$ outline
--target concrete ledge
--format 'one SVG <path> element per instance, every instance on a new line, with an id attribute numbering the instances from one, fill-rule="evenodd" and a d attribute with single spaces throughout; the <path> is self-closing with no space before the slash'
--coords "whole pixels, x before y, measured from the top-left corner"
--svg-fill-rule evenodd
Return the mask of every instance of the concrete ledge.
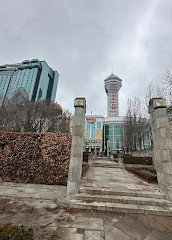
<path id="1" fill-rule="evenodd" d="M 0 196 L 4 196 L 23 197 L 31 198 L 40 199 L 38 198 L 45 199 L 57 200 L 58 198 L 62 198 L 66 196 L 67 191 L 67 187 L 65 186 L 58 185 L 54 185 L 34 184 L 28 184 L 9 182 L 0 182 Z"/>

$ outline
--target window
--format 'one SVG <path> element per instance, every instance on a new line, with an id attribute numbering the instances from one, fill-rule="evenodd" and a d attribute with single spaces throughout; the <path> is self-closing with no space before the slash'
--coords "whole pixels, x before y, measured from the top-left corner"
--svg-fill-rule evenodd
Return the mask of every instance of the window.
<path id="1" fill-rule="evenodd" d="M 90 138 L 90 125 L 88 121 L 87 120 L 86 133 L 86 138 Z"/>
<path id="2" fill-rule="evenodd" d="M 97 123 L 97 129 L 101 129 L 101 122 L 99 120 Z"/>
<path id="3" fill-rule="evenodd" d="M 91 138 L 95 138 L 95 122 L 91 124 Z"/>

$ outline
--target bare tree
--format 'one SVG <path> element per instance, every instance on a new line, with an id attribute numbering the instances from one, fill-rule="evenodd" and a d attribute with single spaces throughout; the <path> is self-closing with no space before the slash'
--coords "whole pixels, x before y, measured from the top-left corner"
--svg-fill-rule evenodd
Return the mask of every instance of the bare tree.
<path id="1" fill-rule="evenodd" d="M 164 81 L 164 90 L 167 102 L 167 103 L 170 107 L 172 104 L 172 70 L 167 70 L 165 74 Z"/>
<path id="2" fill-rule="evenodd" d="M 126 149 L 126 151 L 127 153 L 132 151 L 133 143 L 133 123 L 132 118 L 131 103 L 131 99 L 128 100 L 128 105 L 127 112 L 124 122 L 124 145 Z"/>
<path id="3" fill-rule="evenodd" d="M 3 130 L 14 131 L 19 132 L 23 131 L 28 132 L 68 132 L 68 123 L 67 119 L 69 115 L 70 115 L 68 111 L 62 111 L 58 106 L 58 104 L 51 103 L 50 101 L 46 101 L 38 102 L 37 103 L 29 101 L 27 93 L 24 89 L 19 89 L 13 96 L 10 100 L 6 99 L 3 103 L 0 108 L 0 129 Z"/>
<path id="4" fill-rule="evenodd" d="M 166 98 L 166 91 L 164 86 L 155 85 L 151 82 L 148 86 L 145 98 L 145 103 L 147 107 L 148 107 L 150 99 L 155 98 Z"/>
<path id="5" fill-rule="evenodd" d="M 128 100 L 128 106 L 127 113 L 125 118 L 124 131 L 124 142 L 126 149 L 127 152 L 137 151 L 139 148 L 140 152 L 145 147 L 145 143 L 146 139 L 150 137 L 150 133 L 149 122 L 145 115 L 144 111 L 145 111 L 144 101 L 140 99 L 135 97 L 134 100 Z"/>

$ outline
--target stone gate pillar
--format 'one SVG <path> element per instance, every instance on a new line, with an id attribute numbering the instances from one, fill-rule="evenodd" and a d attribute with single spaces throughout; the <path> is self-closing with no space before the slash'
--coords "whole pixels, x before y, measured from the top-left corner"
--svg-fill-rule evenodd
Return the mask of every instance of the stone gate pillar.
<path id="1" fill-rule="evenodd" d="M 150 100 L 149 104 L 150 122 L 152 131 L 154 150 L 154 164 L 157 171 L 157 175 L 158 181 L 160 187 L 160 191 L 165 193 L 167 199 L 171 201 L 172 201 L 172 140 L 170 132 L 170 129 L 167 116 L 166 107 L 166 101 L 163 99 L 156 98 Z"/>
<path id="2" fill-rule="evenodd" d="M 83 154 L 84 134 L 85 113 L 86 111 L 86 102 L 85 98 L 76 98 L 74 103 L 75 111 L 73 120 L 72 131 L 72 141 L 70 159 L 68 176 L 67 189 L 67 194 L 68 196 L 76 194 L 79 192 L 79 186 L 81 178 L 82 170 Z"/>

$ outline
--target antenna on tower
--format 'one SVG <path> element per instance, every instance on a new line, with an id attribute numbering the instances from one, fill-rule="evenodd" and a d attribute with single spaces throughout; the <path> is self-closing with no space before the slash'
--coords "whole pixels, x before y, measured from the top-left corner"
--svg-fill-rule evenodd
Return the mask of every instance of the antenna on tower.
<path id="1" fill-rule="evenodd" d="M 112 75 L 113 73 L 113 65 L 112 67 Z"/>

